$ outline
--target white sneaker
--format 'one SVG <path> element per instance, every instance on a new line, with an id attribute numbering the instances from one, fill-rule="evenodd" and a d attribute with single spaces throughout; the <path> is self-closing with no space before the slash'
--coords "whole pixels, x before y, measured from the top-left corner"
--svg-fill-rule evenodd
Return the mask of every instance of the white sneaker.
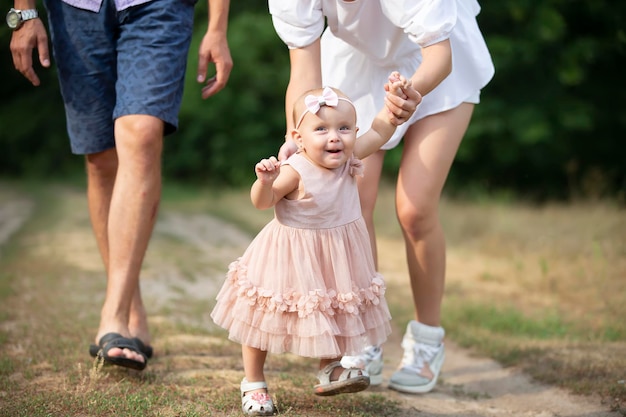
<path id="1" fill-rule="evenodd" d="M 344 356 L 341 361 L 342 368 L 355 368 L 362 369 L 370 376 L 370 385 L 381 385 L 383 380 L 382 374 L 383 366 L 382 351 L 382 347 L 376 346 L 369 346 L 362 351 L 358 356 Z"/>
<path id="2" fill-rule="evenodd" d="M 441 327 L 431 327 L 415 321 L 410 321 L 403 339 L 402 344 L 404 351 L 402 361 L 398 369 L 391 377 L 389 387 L 398 391 L 409 393 L 426 393 L 432 390 L 436 384 L 445 356 L 443 340 L 446 331 Z"/>

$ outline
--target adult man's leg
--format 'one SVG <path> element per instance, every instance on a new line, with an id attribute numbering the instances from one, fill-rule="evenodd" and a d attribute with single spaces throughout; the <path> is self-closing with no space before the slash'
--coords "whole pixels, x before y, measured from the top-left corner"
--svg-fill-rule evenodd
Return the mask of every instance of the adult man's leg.
<path id="1" fill-rule="evenodd" d="M 107 271 L 107 287 L 96 343 L 107 333 L 118 333 L 126 337 L 137 337 L 146 345 L 150 341 L 146 315 L 139 288 L 139 275 L 156 219 L 161 193 L 161 158 L 163 143 L 163 122 L 155 117 L 142 115 L 120 117 L 115 124 L 116 148 L 115 158 L 109 150 L 88 158 L 89 195 L 90 211 L 94 230 Z M 122 356 L 143 363 L 143 355 L 129 349 L 112 348 L 106 353 L 110 357 Z"/>
<path id="2" fill-rule="evenodd" d="M 145 363 L 142 353 L 147 357 L 151 355 L 142 348 L 150 341 L 146 313 L 140 292 L 139 279 L 140 271 L 156 220 L 161 193 L 161 160 L 164 134 L 176 130 L 183 89 L 184 77 L 193 23 L 193 2 L 180 3 L 176 0 L 165 0 L 158 2 L 150 2 L 115 13 L 120 28 L 119 35 L 116 39 L 116 58 L 115 107 L 113 111 L 115 145 L 118 159 L 115 183 L 111 193 L 106 234 L 108 242 L 107 289 L 96 341 L 112 333 L 137 339 L 120 343 L 133 346 L 128 349 L 118 349 L 113 342 L 107 346 L 106 356 L 110 358 L 123 357 L 124 361 L 108 360 L 108 362 L 134 368 L 137 362 Z M 126 359 L 137 361 L 130 364 Z"/>

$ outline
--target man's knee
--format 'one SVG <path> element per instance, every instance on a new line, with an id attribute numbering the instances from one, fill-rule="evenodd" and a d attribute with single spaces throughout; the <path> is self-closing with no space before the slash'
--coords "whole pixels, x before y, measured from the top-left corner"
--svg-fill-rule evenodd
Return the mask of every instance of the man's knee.
<path id="1" fill-rule="evenodd" d="M 120 117 L 116 120 L 115 127 L 116 147 L 120 160 L 124 160 L 129 157 L 136 161 L 144 160 L 148 163 L 153 163 L 160 158 L 163 146 L 164 122 L 155 117 L 144 115 L 132 115 Z"/>
<path id="2" fill-rule="evenodd" d="M 102 179 L 115 178 L 118 165 L 117 153 L 115 147 L 101 152 L 86 155 L 85 157 L 87 173 L 89 177 Z"/>
<path id="3" fill-rule="evenodd" d="M 116 145 L 118 148 L 126 146 L 130 146 L 142 148 L 146 147 L 157 146 L 162 142 L 164 131 L 164 125 L 163 121 L 153 116 L 145 115 L 129 115 L 118 118 L 115 123 L 115 129 Z"/>

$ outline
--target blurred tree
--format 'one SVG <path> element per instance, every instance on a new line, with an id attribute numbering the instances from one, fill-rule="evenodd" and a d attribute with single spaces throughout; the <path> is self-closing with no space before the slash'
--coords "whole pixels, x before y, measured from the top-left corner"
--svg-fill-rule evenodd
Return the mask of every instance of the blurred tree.
<path id="1" fill-rule="evenodd" d="M 33 58 L 41 83 L 40 87 L 33 87 L 14 67 L 9 47 L 12 31 L 4 23 L 0 27 L 0 75 L 4 81 L 0 85 L 0 125 L 0 176 L 29 176 L 64 175 L 82 167 L 82 160 L 77 159 L 71 155 L 65 128 L 65 115 L 58 85 L 55 67 L 47 69 L 40 67 L 36 54 Z M 45 22 L 45 10 L 41 10 L 42 17 Z"/>
<path id="2" fill-rule="evenodd" d="M 285 126 L 284 96 L 289 68 L 287 49 L 272 30 L 269 13 L 259 14 L 243 12 L 236 15 L 229 24 L 229 41 L 234 64 L 227 88 L 205 101 L 200 96 L 200 85 L 194 80 L 197 66 L 197 47 L 204 29 L 199 27 L 189 58 L 186 91 L 180 117 L 180 131 L 166 140 L 164 166 L 166 176 L 189 180 L 195 180 L 234 185 L 249 184 L 254 178 L 254 166 L 261 158 L 276 154 L 280 145 L 284 142 Z"/>
<path id="3" fill-rule="evenodd" d="M 623 68 L 626 63 L 626 34 L 625 30 L 626 4 L 599 0 L 576 1 L 554 0 L 483 0 L 479 21 L 494 59 L 496 76 L 483 91 L 481 104 L 476 107 L 474 118 L 451 174 L 452 188 L 459 190 L 470 184 L 490 190 L 504 188 L 540 199 L 583 195 L 587 197 L 622 194 L 626 191 L 626 154 L 620 151 L 626 130 L 626 91 L 623 87 Z"/>
<path id="4" fill-rule="evenodd" d="M 603 0 L 480 0 L 482 10 L 478 18 L 496 66 L 496 75 L 484 90 L 450 176 L 446 192 L 460 194 L 506 190 L 516 194 L 541 199 L 614 196 L 626 202 L 626 153 L 621 150 L 626 128 L 626 91 L 623 80 L 623 69 L 626 63 L 626 2 L 610 2 Z M 164 165 L 165 177 L 233 185 L 249 185 L 254 177 L 253 166 L 261 158 L 276 153 L 284 134 L 284 96 L 289 70 L 287 49 L 274 33 L 266 2 L 244 0 L 231 5 L 229 40 L 235 65 L 227 89 L 205 101 L 200 98 L 200 87 L 195 81 L 198 45 L 206 28 L 207 8 L 204 1 L 198 1 L 196 29 L 191 49 L 179 132 L 166 139 Z M 35 89 L 13 68 L 9 50 L 10 30 L 3 25 L 0 29 L 0 73 L 5 81 L 0 86 L 3 99 L 0 106 L 0 175 L 62 175 L 82 167 L 82 159 L 70 155 L 65 130 L 65 119 L 54 68 L 39 71 L 43 85 Z M 392 177 L 396 174 L 401 148 L 388 153 L 385 163 L 385 174 Z"/>

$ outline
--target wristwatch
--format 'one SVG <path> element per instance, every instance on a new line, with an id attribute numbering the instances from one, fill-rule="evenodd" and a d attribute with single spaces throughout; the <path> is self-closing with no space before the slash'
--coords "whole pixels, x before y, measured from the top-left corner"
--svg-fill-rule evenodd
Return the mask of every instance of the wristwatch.
<path id="1" fill-rule="evenodd" d="M 38 13 L 36 9 L 19 10 L 11 8 L 7 14 L 6 19 L 7 24 L 10 29 L 16 30 L 20 28 L 25 21 L 33 19 L 38 18 Z"/>

